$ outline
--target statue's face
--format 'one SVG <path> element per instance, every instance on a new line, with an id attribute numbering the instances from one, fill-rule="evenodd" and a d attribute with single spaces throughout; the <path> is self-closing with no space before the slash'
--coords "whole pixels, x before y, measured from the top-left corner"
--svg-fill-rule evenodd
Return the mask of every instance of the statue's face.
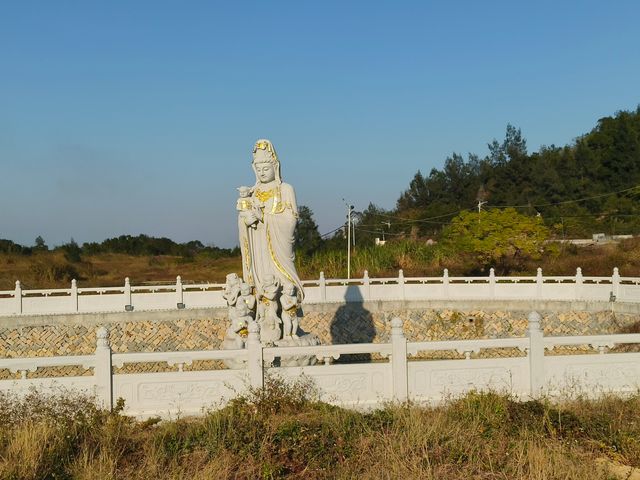
<path id="1" fill-rule="evenodd" d="M 255 164 L 256 172 L 259 180 L 263 183 L 267 183 L 273 181 L 275 178 L 275 170 L 273 164 L 265 162 Z"/>

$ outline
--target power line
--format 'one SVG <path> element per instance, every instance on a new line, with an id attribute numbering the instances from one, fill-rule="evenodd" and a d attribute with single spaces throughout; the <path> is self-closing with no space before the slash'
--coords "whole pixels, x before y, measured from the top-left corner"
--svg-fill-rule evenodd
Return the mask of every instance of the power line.
<path id="1" fill-rule="evenodd" d="M 321 237 L 325 237 L 334 233 L 344 228 L 344 225 L 342 225 L 328 232 L 321 235 L 320 235 Z"/>
<path id="2" fill-rule="evenodd" d="M 553 206 L 564 205 L 583 202 L 589 200 L 621 194 L 640 193 L 640 191 L 634 191 L 640 188 L 640 184 L 632 187 L 626 188 L 618 191 L 605 193 L 582 198 L 541 204 L 509 205 L 488 205 L 484 208 L 488 209 L 509 208 L 529 208 Z M 449 222 L 439 222 L 433 220 L 454 216 L 466 211 L 473 211 L 477 208 L 477 204 L 473 206 L 475 207 L 462 209 L 444 214 L 418 219 L 414 219 L 381 213 L 376 213 L 372 215 L 395 220 L 395 222 L 385 222 L 385 224 L 397 226 L 419 223 L 424 223 L 440 225 L 447 225 Z M 594 217 L 602 216 L 617 217 L 633 217 L 638 215 L 630 214 L 598 213 L 593 214 L 573 215 L 547 214 L 552 218 L 558 217 L 569 218 Z M 363 232 L 370 233 L 390 235 L 405 235 L 402 233 L 395 233 L 367 230 L 361 227 L 378 227 L 378 224 L 363 224 L 356 227 Z M 345 227 L 340 226 L 320 236 L 325 237 Z"/>
<path id="3" fill-rule="evenodd" d="M 421 222 L 434 219 L 442 218 L 455 215 L 467 209 L 462 209 L 464 210 L 459 210 L 445 214 L 424 218 L 426 219 L 409 219 L 401 217 L 383 214 L 378 214 L 378 215 L 389 218 L 402 220 L 407 223 L 412 223 Z"/>
<path id="4" fill-rule="evenodd" d="M 541 207 L 562 205 L 566 204 L 577 203 L 589 200 L 611 196 L 638 189 L 640 185 L 636 185 L 619 191 L 606 193 L 578 199 L 542 204 L 511 205 L 505 205 L 491 206 L 486 208 L 522 208 Z"/>
<path id="5" fill-rule="evenodd" d="M 583 202 L 589 200 L 611 196 L 626 193 L 628 194 L 640 187 L 639 185 L 613 192 L 606 193 L 577 199 L 541 204 L 509 205 L 488 205 L 484 208 L 490 209 L 505 208 L 528 208 L 554 206 Z M 412 219 L 379 213 L 378 215 L 388 218 L 401 220 L 403 222 L 396 222 L 395 225 L 400 225 L 412 223 L 422 223 L 447 224 L 447 222 L 435 222 L 431 220 L 448 217 L 456 215 L 464 211 L 471 211 L 476 209 L 474 208 L 467 208 L 445 214 L 429 217 L 422 219 Z M 640 193 L 640 192 L 632 192 L 635 193 Z"/>
<path id="6" fill-rule="evenodd" d="M 397 233 L 385 232 L 369 230 L 363 229 L 359 227 L 355 227 L 358 231 L 368 233 L 376 234 L 380 234 L 384 233 L 384 235 L 389 236 L 403 236 L 407 234 L 403 233 Z"/>

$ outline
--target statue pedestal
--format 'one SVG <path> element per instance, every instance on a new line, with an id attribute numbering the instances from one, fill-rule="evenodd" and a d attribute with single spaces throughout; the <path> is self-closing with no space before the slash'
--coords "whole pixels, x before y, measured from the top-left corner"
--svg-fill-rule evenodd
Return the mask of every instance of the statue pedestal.
<path id="1" fill-rule="evenodd" d="M 320 345 L 321 343 L 319 339 L 315 334 L 305 333 L 299 330 L 299 336 L 290 336 L 271 342 L 261 342 L 264 347 L 270 346 L 281 347 L 306 347 Z M 318 362 L 316 355 L 302 355 L 279 357 L 276 352 L 275 356 L 277 359 L 272 366 L 295 367 L 314 365 Z M 223 341 L 221 347 L 224 350 L 247 349 L 246 338 L 236 334 L 235 336 L 227 336 Z M 246 360 L 225 359 L 223 362 L 228 369 L 239 369 L 246 368 Z"/>
<path id="2" fill-rule="evenodd" d="M 320 341 L 316 335 L 299 332 L 303 334 L 297 337 L 286 337 L 275 342 L 277 347 L 286 347 L 313 346 L 320 345 Z M 306 366 L 313 365 L 317 363 L 316 355 L 300 355 L 296 356 L 280 357 L 279 366 L 288 366 L 292 367 L 299 366 Z"/>

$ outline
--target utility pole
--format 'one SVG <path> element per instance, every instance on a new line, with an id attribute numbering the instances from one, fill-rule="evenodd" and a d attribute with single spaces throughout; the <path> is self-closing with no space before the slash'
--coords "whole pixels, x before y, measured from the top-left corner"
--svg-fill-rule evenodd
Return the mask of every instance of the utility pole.
<path id="1" fill-rule="evenodd" d="M 356 241 L 356 236 L 355 223 L 352 218 L 352 223 L 351 221 L 352 227 L 352 245 L 355 249 Z M 352 208 L 354 208 L 353 205 Z"/>
<path id="2" fill-rule="evenodd" d="M 350 273 L 351 251 L 351 215 L 353 211 L 354 207 L 353 205 L 349 204 L 343 199 L 347 207 L 347 279 L 350 279 Z"/>
<path id="3" fill-rule="evenodd" d="M 390 221 L 382 221 L 381 224 L 386 225 L 390 230 L 391 225 Z M 384 227 L 382 231 L 383 241 L 385 241 L 385 234 Z"/>
<path id="4" fill-rule="evenodd" d="M 483 205 L 489 202 L 485 201 L 478 200 L 478 206 L 477 204 L 478 210 L 478 215 L 479 213 L 478 220 L 479 225 L 481 221 L 480 219 L 480 215 L 482 208 Z"/>

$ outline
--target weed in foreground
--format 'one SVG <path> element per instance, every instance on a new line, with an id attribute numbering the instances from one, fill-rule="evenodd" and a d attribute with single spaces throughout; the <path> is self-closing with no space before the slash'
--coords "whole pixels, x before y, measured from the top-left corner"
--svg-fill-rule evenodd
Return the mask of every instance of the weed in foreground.
<path id="1" fill-rule="evenodd" d="M 95 408 L 92 399 L 62 392 L 52 396 L 34 392 L 22 398 L 0 393 L 0 479 L 72 478 L 85 479 L 117 478 L 121 479 L 290 478 L 320 479 L 339 478 L 452 478 L 502 478 L 526 479 L 582 478 L 599 479 L 612 478 L 601 458 L 632 466 L 640 465 L 640 394 L 629 398 L 603 397 L 597 400 L 575 399 L 558 405 L 547 400 L 518 402 L 508 396 L 494 393 L 473 392 L 435 407 L 390 404 L 376 411 L 362 412 L 335 407 L 320 401 L 311 382 L 303 380 L 292 384 L 276 377 L 268 379 L 264 389 L 252 390 L 230 402 L 227 406 L 198 418 L 183 418 L 176 421 L 139 421 Z"/>

